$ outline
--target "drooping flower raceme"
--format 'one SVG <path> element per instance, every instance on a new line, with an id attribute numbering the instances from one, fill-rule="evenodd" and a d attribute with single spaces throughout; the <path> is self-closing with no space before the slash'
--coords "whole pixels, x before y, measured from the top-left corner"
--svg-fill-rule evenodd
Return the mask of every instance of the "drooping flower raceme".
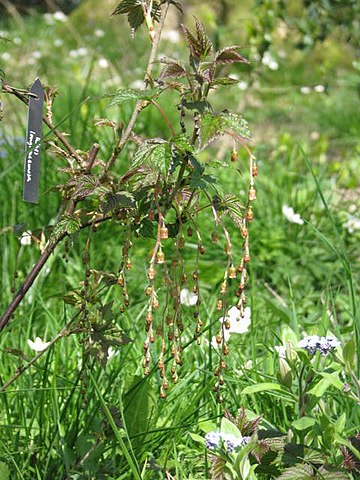
<path id="1" fill-rule="evenodd" d="M 282 212 L 284 216 L 289 222 L 294 223 L 299 225 L 303 225 L 304 223 L 300 215 L 301 214 L 295 213 L 293 208 L 286 205 L 283 205 L 282 210 Z"/>
<path id="2" fill-rule="evenodd" d="M 329 337 L 320 337 L 316 335 L 306 337 L 298 342 L 298 347 L 307 350 L 309 354 L 314 355 L 318 350 L 321 355 L 325 356 L 332 352 L 340 345 L 340 341 L 333 337 L 327 336 Z"/>

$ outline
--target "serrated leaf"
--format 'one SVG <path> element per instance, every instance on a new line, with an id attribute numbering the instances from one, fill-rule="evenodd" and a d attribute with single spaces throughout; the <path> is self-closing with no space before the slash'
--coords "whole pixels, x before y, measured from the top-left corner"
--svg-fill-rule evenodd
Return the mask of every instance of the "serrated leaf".
<path id="1" fill-rule="evenodd" d="M 229 86 L 239 82 L 239 80 L 229 77 L 220 77 L 212 81 L 212 86 Z"/>
<path id="2" fill-rule="evenodd" d="M 106 193 L 105 200 L 101 201 L 101 206 L 103 213 L 107 213 L 112 210 L 119 208 L 134 208 L 136 204 L 133 196 L 130 192 L 124 191 L 114 193 Z"/>
<path id="3" fill-rule="evenodd" d="M 217 52 L 215 56 L 215 62 L 213 62 L 217 65 L 222 65 L 234 63 L 250 63 L 237 51 L 242 47 L 236 46 L 228 46 Z"/>
<path id="4" fill-rule="evenodd" d="M 200 117 L 200 134 L 199 139 L 201 148 L 203 148 L 223 134 L 231 132 L 235 133 L 246 139 L 250 139 L 250 131 L 247 122 L 242 116 L 228 112 L 224 112 L 219 115 L 213 115 L 209 113 L 206 113 Z"/>
<path id="5" fill-rule="evenodd" d="M 153 169 L 160 172 L 165 176 L 168 174 L 171 160 L 171 151 L 170 144 L 162 139 L 150 139 L 152 140 L 145 141 L 138 149 L 135 153 L 133 159 L 132 168 L 136 168 L 141 165 L 146 163 L 150 165 Z"/>
<path id="6" fill-rule="evenodd" d="M 212 108 L 210 103 L 208 101 L 204 100 L 203 101 L 199 101 L 189 102 L 187 101 L 183 102 L 183 105 L 186 109 L 202 114 L 209 112 L 212 112 Z"/>
<path id="7" fill-rule="evenodd" d="M 167 78 L 181 78 L 185 76 L 186 76 L 186 69 L 184 65 L 180 61 L 166 58 L 162 58 L 159 62 L 165 64 L 165 66 L 161 72 L 160 77 L 160 79 Z"/>
<path id="8" fill-rule="evenodd" d="M 226 460 L 218 456 L 212 455 L 209 457 L 211 464 L 211 471 L 212 479 L 215 480 L 226 480 Z"/>
<path id="9" fill-rule="evenodd" d="M 313 468 L 309 465 L 296 465 L 287 469 L 278 477 L 277 476 L 277 480 L 311 480 L 313 477 L 313 472 L 314 474 Z"/>
<path id="10" fill-rule="evenodd" d="M 151 98 L 159 93 L 159 89 L 150 89 L 146 90 L 134 89 L 129 88 L 127 89 L 122 89 L 118 91 L 112 96 L 112 99 L 108 106 L 113 106 L 118 105 L 125 102 L 133 100 L 150 100 Z"/>
<path id="11" fill-rule="evenodd" d="M 221 114 L 223 125 L 224 130 L 229 130 L 240 135 L 242 137 L 246 139 L 250 139 L 251 135 L 247 121 L 240 115 L 228 112 Z"/>
<path id="12" fill-rule="evenodd" d="M 72 235 L 79 230 L 81 226 L 81 222 L 79 218 L 64 216 L 53 228 L 50 238 L 50 243 L 58 241 L 62 237 L 66 234 Z"/>
<path id="13" fill-rule="evenodd" d="M 195 21 L 196 33 L 196 37 L 185 25 L 181 25 L 183 29 L 188 47 L 191 53 L 196 59 L 201 60 L 208 56 L 212 49 L 212 44 L 205 31 L 204 27 L 200 21 L 194 16 Z"/>
<path id="14" fill-rule="evenodd" d="M 113 15 L 127 14 L 127 18 L 130 25 L 134 30 L 138 29 L 144 21 L 144 12 L 141 0 L 124 0 L 120 2 L 112 14 Z M 160 17 L 160 5 L 158 1 L 154 0 L 152 6 L 151 16 L 154 20 L 158 21 Z"/>
<path id="15" fill-rule="evenodd" d="M 112 15 L 116 15 L 125 14 L 129 13 L 131 10 L 137 6 L 141 6 L 141 0 L 123 0 L 118 4 L 116 8 L 113 12 Z"/>
<path id="16" fill-rule="evenodd" d="M 344 472 L 333 470 L 329 471 L 323 467 L 320 467 L 319 472 L 318 470 L 319 475 L 318 478 L 322 480 L 349 480 L 349 475 Z"/>
<path id="17" fill-rule="evenodd" d="M 182 134 L 173 138 L 171 143 L 173 144 L 178 152 L 183 155 L 187 153 L 194 153 L 194 147 L 191 143 L 189 138 L 184 134 Z"/>
<path id="18" fill-rule="evenodd" d="M 144 12 L 142 7 L 141 5 L 133 8 L 128 14 L 128 21 L 131 27 L 135 30 L 136 30 L 141 26 L 144 21 Z"/>
<path id="19" fill-rule="evenodd" d="M 308 430 L 314 426 L 316 422 L 314 418 L 308 417 L 303 417 L 301 418 L 296 420 L 292 423 L 292 427 L 297 430 L 300 431 Z"/>

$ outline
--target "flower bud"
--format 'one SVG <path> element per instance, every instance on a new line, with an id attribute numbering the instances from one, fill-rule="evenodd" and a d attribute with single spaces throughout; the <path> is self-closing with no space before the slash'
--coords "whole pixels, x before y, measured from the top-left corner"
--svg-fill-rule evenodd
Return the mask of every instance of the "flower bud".
<path id="1" fill-rule="evenodd" d="M 166 226 L 162 226 L 160 229 L 160 238 L 161 240 L 168 239 L 168 228 Z"/>

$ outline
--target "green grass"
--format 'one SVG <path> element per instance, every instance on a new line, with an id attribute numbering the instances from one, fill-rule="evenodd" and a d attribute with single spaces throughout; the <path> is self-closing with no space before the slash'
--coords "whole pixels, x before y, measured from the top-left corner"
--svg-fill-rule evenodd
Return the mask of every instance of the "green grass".
<path id="1" fill-rule="evenodd" d="M 208 344 L 218 328 L 217 295 L 226 263 L 223 237 L 218 245 L 211 242 L 213 220 L 210 213 L 199 214 L 206 253 L 200 263 L 200 284 L 203 300 L 204 337 L 200 346 L 192 339 L 195 327 L 192 309 L 184 307 L 185 345 L 179 383 L 171 387 L 165 402 L 158 397 L 160 379 L 156 369 L 145 379 L 142 375 L 146 271 L 152 241 L 137 240 L 132 247 L 133 268 L 128 275 L 131 307 L 116 320 L 130 338 L 104 366 L 85 354 L 84 333 L 63 338 L 0 396 L 0 460 L 8 466 L 11 479 L 200 479 L 211 478 L 208 454 L 188 433 L 203 433 L 201 422 L 210 421 L 217 426 L 225 408 L 234 413 L 242 404 L 250 413 L 263 416 L 263 426 L 270 425 L 285 435 L 300 415 L 300 372 L 292 365 L 293 383 L 291 388 L 244 393 L 244 388 L 266 382 L 279 384 L 279 357 L 274 348 L 292 336 L 333 333 L 341 341 L 343 352 L 360 347 L 359 286 L 359 231 L 350 234 L 345 227 L 350 207 L 356 205 L 354 215 L 360 217 L 358 182 L 360 103 L 351 65 L 329 71 L 327 93 L 302 95 L 299 88 L 307 78 L 299 76 L 304 60 L 288 64 L 284 62 L 276 72 L 261 70 L 254 86 L 243 92 L 233 86 L 217 100 L 220 109 L 242 104 L 244 116 L 249 119 L 256 139 L 254 150 L 259 161 L 258 196 L 251 231 L 250 283 L 247 293 L 253 316 L 249 333 L 232 336 L 224 389 L 224 405 L 217 404 L 213 388 L 218 353 Z M 78 149 L 87 150 L 95 140 L 101 144 L 100 157 L 107 160 L 113 141 L 110 130 L 94 126 L 93 119 L 103 117 L 127 123 L 132 107 L 107 108 L 108 100 L 99 97 L 140 77 L 132 66 L 144 67 L 149 46 L 145 33 L 133 44 L 124 30 L 111 26 L 100 39 L 88 33 L 79 39 L 65 24 L 45 28 L 44 21 L 33 16 L 21 25 L 6 25 L 10 39 L 21 38 L 21 44 L 5 44 L 11 57 L 4 66 L 7 82 L 25 88 L 38 73 L 48 85 L 57 84 L 60 94 L 55 101 L 54 120 L 62 131 L 71 132 L 70 140 Z M 6 95 L 0 150 L 6 152 L 0 173 L 2 213 L 0 226 L 1 278 L 1 311 L 11 299 L 11 287 L 18 287 L 40 254 L 37 245 L 20 246 L 20 232 L 27 228 L 39 236 L 42 228 L 54 222 L 60 197 L 54 189 L 65 177 L 57 170 L 65 165 L 47 146 L 42 159 L 40 206 L 25 205 L 21 199 L 23 145 L 11 137 L 25 135 L 26 108 Z M 4 383 L 33 356 L 26 340 L 37 336 L 50 341 L 73 315 L 72 307 L 63 303 L 63 297 L 83 281 L 82 253 L 88 232 L 82 232 L 60 245 L 19 308 L 9 328 L 1 333 L 0 383 Z M 350 357 L 339 373 L 340 384 L 349 383 L 352 393 L 344 393 L 334 380 L 319 398 L 312 398 L 307 414 L 316 420 L 316 429 L 294 434 L 313 450 L 321 449 L 332 463 L 340 464 L 339 442 L 360 430 L 358 356 Z M 90 246 L 90 268 L 116 272 L 119 264 L 124 233 L 118 224 L 100 226 Z M 160 114 L 143 111 L 136 133 L 152 136 L 168 135 Z M 246 189 L 246 181 L 233 170 L 213 169 L 229 194 Z M 187 238 L 183 256 L 188 263 L 187 272 L 191 279 L 197 239 Z M 227 162 L 232 146 L 217 144 L 201 159 L 205 162 L 219 156 Z M 304 226 L 287 222 L 282 213 L 282 205 L 291 205 L 305 220 Z M 103 296 L 103 302 L 112 301 L 117 312 L 121 303 L 121 292 L 114 285 Z M 334 373 L 336 361 L 317 359 L 316 372 Z M 39 50 L 43 56 L 30 68 L 18 60 L 28 58 L 32 50 Z M 240 252 L 242 239 L 225 219 L 234 245 Z M 71 58 L 67 52 L 85 45 L 89 52 L 85 57 Z M 127 171 L 128 154 L 121 154 L 116 172 Z M 168 98 L 163 103 L 175 120 L 176 108 Z M 311 85 L 323 80 L 315 63 Z M 107 57 L 109 69 L 99 69 L 98 59 Z M 39 32 L 38 39 L 31 47 L 24 40 Z M 54 37 L 64 39 L 60 48 L 53 45 Z M 276 478 L 269 473 L 261 472 L 258 479 Z M 185 55 L 182 44 L 174 46 L 179 54 Z M 156 365 L 158 344 L 151 352 Z M 164 49 L 170 55 L 172 44 L 165 44 Z"/>

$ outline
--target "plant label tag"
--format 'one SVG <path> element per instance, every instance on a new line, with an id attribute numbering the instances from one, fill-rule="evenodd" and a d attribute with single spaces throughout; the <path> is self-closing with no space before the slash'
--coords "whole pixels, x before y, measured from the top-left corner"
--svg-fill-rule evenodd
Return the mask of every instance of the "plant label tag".
<path id="1" fill-rule="evenodd" d="M 24 166 L 24 180 L 23 199 L 25 202 L 38 203 L 39 189 L 40 155 L 42 127 L 44 95 L 44 89 L 38 77 L 30 88 L 28 119 L 26 143 L 26 156 Z"/>

